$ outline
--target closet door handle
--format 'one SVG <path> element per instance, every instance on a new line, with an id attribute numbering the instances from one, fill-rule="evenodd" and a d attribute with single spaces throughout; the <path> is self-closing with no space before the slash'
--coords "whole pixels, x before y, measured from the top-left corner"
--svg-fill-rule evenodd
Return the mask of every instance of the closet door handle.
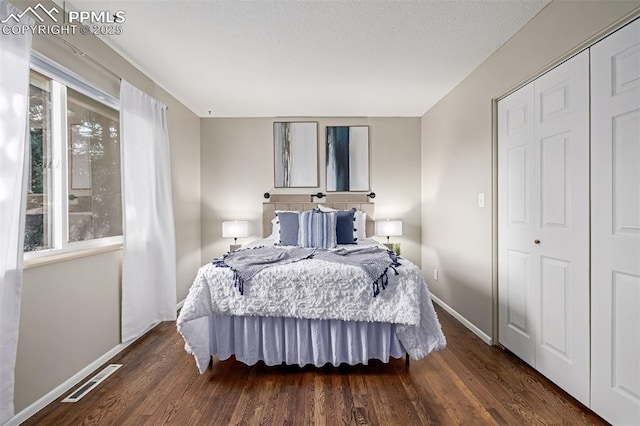
<path id="1" fill-rule="evenodd" d="M 540 240 L 536 239 L 534 240 L 534 244 L 538 244 L 539 245 L 540 244 Z"/>

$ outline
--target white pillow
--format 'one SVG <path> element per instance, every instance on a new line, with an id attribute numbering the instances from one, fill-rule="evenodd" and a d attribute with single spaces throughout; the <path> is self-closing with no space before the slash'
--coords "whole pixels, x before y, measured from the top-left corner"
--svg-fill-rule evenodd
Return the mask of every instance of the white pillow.
<path id="1" fill-rule="evenodd" d="M 355 227 L 356 231 L 354 233 L 354 237 L 357 238 L 357 242 L 363 241 L 366 237 L 366 213 L 362 211 L 357 210 L 354 215 L 355 221 Z"/>
<path id="2" fill-rule="evenodd" d="M 272 239 L 279 239 L 280 229 L 280 225 L 279 221 L 277 217 L 275 217 L 271 220 L 272 228 L 272 232 L 269 238 Z"/>
<path id="3" fill-rule="evenodd" d="M 322 212 L 334 212 L 339 210 L 320 204 L 318 204 L 317 208 Z"/>

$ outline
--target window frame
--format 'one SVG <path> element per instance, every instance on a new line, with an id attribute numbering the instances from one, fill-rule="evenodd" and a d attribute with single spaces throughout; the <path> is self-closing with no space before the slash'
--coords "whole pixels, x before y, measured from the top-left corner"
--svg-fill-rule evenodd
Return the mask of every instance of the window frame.
<path id="1" fill-rule="evenodd" d="M 51 247 L 39 250 L 22 252 L 24 261 L 29 261 L 63 255 L 75 252 L 86 252 L 91 249 L 102 249 L 123 244 L 123 235 L 72 242 L 68 241 L 69 231 L 69 206 L 68 202 L 69 192 L 68 180 L 69 176 L 68 161 L 69 136 L 67 118 L 67 87 L 93 99 L 118 112 L 120 123 L 120 104 L 118 98 L 99 89 L 76 74 L 37 52 L 32 52 L 30 69 L 43 75 L 51 80 L 51 162 L 52 173 L 51 197 L 54 206 L 51 210 L 52 238 Z M 120 177 L 121 191 L 124 186 L 122 180 L 122 143 L 120 139 Z M 124 208 L 122 204 L 122 217 L 124 226 Z"/>

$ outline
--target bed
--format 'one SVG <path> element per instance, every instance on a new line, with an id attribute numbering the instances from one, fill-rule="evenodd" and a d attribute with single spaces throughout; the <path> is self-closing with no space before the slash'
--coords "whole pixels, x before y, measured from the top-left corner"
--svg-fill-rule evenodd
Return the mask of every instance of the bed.
<path id="1" fill-rule="evenodd" d="M 204 373 L 215 354 L 220 361 L 232 357 L 250 366 L 262 360 L 266 365 L 293 364 L 303 366 L 310 364 L 320 367 L 326 364 L 367 364 L 372 358 L 387 362 L 392 358 L 400 358 L 405 355 L 417 360 L 446 345 L 425 281 L 419 268 L 407 259 L 396 256 L 384 246 L 366 237 L 373 234 L 373 203 L 341 199 L 321 205 L 287 195 L 287 201 L 281 198 L 263 204 L 263 230 L 265 237 L 204 265 L 199 270 L 178 317 L 177 327 L 185 342 L 185 350 L 193 355 L 200 373 Z M 353 229 L 353 242 L 320 247 L 317 242 L 281 245 L 283 232 L 278 226 L 285 212 L 316 220 L 336 217 L 332 211 L 352 211 L 354 223 L 357 211 L 359 231 Z M 304 235 L 302 218 L 298 235 Z M 332 228 L 324 234 L 336 233 Z"/>

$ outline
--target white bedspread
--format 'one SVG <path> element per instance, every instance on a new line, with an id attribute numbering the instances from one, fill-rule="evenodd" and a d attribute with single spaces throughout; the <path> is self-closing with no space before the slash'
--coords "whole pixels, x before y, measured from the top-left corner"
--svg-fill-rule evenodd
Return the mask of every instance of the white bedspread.
<path id="1" fill-rule="evenodd" d="M 311 259 L 265 269 L 244 285 L 244 296 L 233 285 L 233 272 L 227 268 L 221 268 L 208 264 L 201 267 L 186 299 L 177 321 L 177 326 L 186 343 L 185 349 L 194 356 L 201 374 L 206 369 L 210 358 L 209 332 L 207 318 L 213 314 L 321 319 L 336 319 L 348 321 L 386 322 L 398 324 L 395 332 L 407 352 L 414 359 L 420 359 L 432 351 L 443 348 L 446 343 L 430 299 L 429 292 L 420 269 L 408 260 L 401 258 L 397 276 L 389 269 L 389 285 L 373 298 L 371 281 L 361 268 Z"/>

